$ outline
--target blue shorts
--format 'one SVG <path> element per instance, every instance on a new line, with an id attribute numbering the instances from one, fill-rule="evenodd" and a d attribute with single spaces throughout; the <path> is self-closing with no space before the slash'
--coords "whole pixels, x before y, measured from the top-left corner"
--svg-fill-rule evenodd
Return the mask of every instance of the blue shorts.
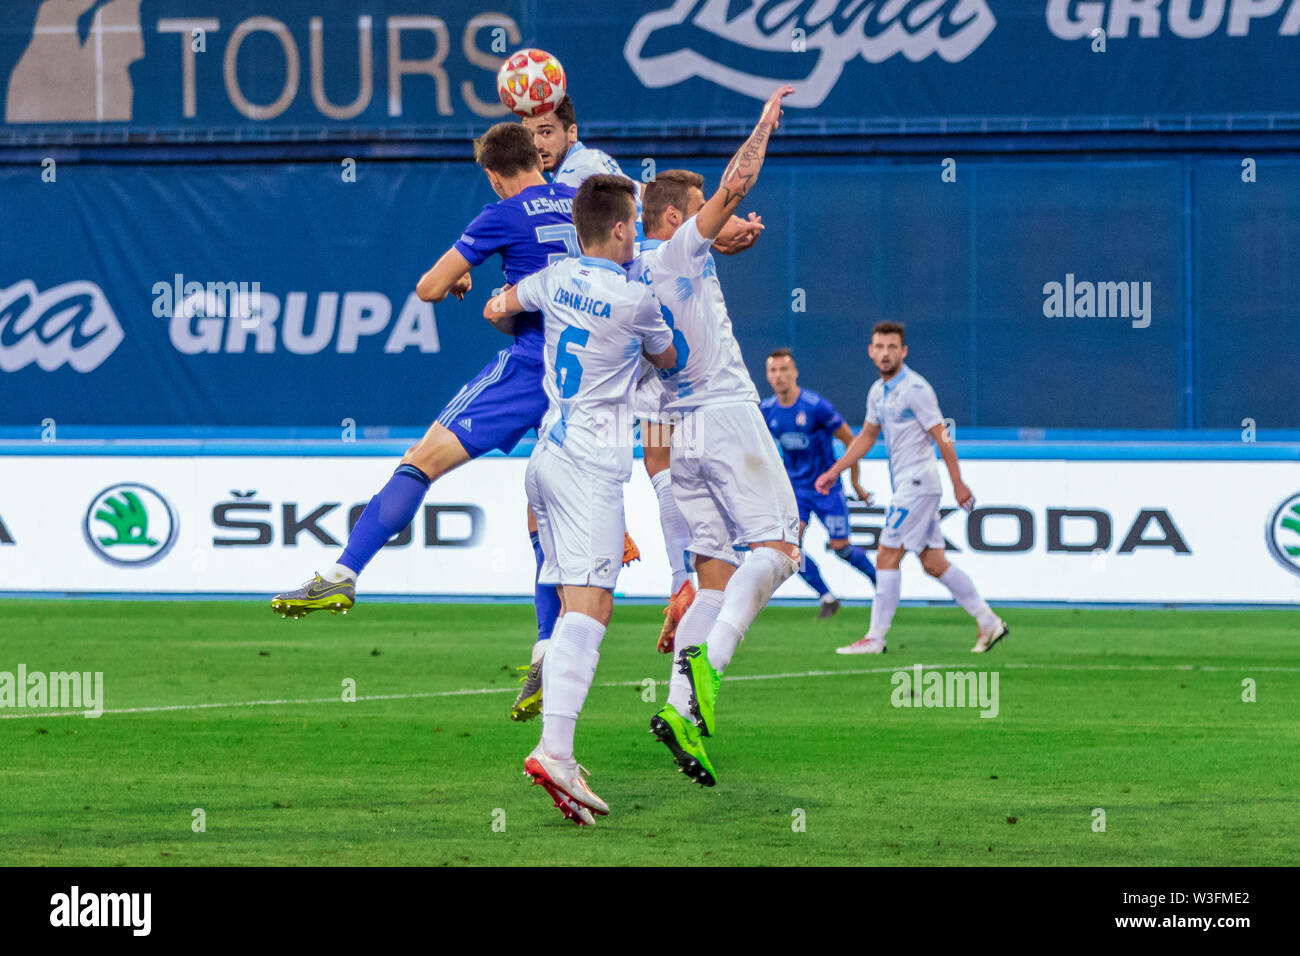
<path id="1" fill-rule="evenodd" d="M 849 513 L 846 498 L 842 488 L 838 486 L 826 495 L 819 495 L 812 489 L 797 489 L 796 494 L 800 521 L 805 523 L 809 520 L 810 514 L 816 514 L 826 529 L 830 539 L 847 539 L 850 533 Z"/>
<path id="2" fill-rule="evenodd" d="M 464 386 L 439 414 L 436 421 L 455 434 L 471 458 L 476 458 L 495 448 L 508 454 L 526 433 L 540 425 L 548 405 L 543 385 L 543 364 L 505 348 L 478 375 Z"/>

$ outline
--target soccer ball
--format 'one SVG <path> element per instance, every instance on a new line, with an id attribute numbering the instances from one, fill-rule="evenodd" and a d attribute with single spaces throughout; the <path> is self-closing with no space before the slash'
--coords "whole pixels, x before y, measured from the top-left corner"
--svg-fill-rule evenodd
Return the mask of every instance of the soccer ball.
<path id="1" fill-rule="evenodd" d="M 564 70 L 558 59 L 545 51 L 531 48 L 518 51 L 507 58 L 497 74 L 499 100 L 513 112 L 521 116 L 540 116 L 553 110 L 566 94 L 566 80 Z"/>

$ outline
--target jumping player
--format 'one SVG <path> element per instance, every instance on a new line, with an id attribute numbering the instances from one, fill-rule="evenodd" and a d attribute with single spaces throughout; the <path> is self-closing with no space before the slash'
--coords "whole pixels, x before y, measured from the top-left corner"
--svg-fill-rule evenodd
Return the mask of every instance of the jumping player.
<path id="1" fill-rule="evenodd" d="M 543 667 L 542 740 L 525 761 L 525 771 L 549 793 L 566 818 L 587 825 L 610 808 L 590 789 L 574 756 L 574 730 L 600 658 L 598 650 L 612 615 L 613 590 L 621 564 L 624 535 L 623 486 L 632 475 L 633 445 L 611 431 L 632 401 L 642 353 L 656 369 L 672 369 L 677 357 L 672 335 L 652 293 L 643 284 L 628 282 L 622 263 L 630 260 L 635 233 L 634 183 L 620 175 L 594 175 L 582 182 L 572 208 L 583 256 L 560 261 L 499 294 L 485 306 L 484 316 L 507 332 L 521 310 L 540 310 L 545 317 L 544 387 L 550 403 L 527 469 L 526 484 L 545 556 L 541 580 L 560 587 L 562 612 Z"/>
<path id="2" fill-rule="evenodd" d="M 946 560 L 939 513 L 940 487 L 933 449 L 936 445 L 947 467 L 958 505 L 970 509 L 975 498 L 961 478 L 957 456 L 948 434 L 931 384 L 904 363 L 908 353 L 902 323 L 880 321 L 872 330 L 869 354 L 882 375 L 869 389 L 864 425 L 843 456 L 815 480 L 816 491 L 825 494 L 838 484 L 840 474 L 860 460 L 881 436 L 886 443 L 893 491 L 877 553 L 878 581 L 867 634 L 857 642 L 837 649 L 840 654 L 886 653 L 886 638 L 899 600 L 901 584 L 900 565 L 906 550 L 917 554 L 926 572 L 948 588 L 959 605 L 977 620 L 978 632 L 973 652 L 987 652 L 1010 632 L 1008 627 L 979 595 L 969 576 Z"/>
<path id="3" fill-rule="evenodd" d="M 543 330 L 540 313 L 532 310 L 517 317 L 513 326 L 514 344 L 501 350 L 445 407 L 420 441 L 408 450 L 388 483 L 372 498 L 353 529 L 337 563 L 296 590 L 275 596 L 271 602 L 273 612 L 296 618 L 320 609 L 346 613 L 355 603 L 357 577 L 383 545 L 412 521 L 434 480 L 495 448 L 509 452 L 523 435 L 540 424 L 547 402 L 541 387 Z M 457 241 L 418 282 L 417 293 L 424 301 L 441 302 L 450 294 L 461 300 L 471 287 L 470 270 L 499 253 L 506 281 L 515 282 L 545 267 L 551 258 L 568 256 L 574 246 L 571 210 L 575 189 L 547 182 L 541 171 L 541 161 L 528 133 L 516 123 L 495 124 L 475 144 L 475 156 L 500 200 L 483 208 Z M 539 600 L 539 630 L 544 608 Z M 539 567 L 541 550 L 533 545 Z"/>
<path id="4" fill-rule="evenodd" d="M 672 426 L 662 409 L 667 401 L 662 384 L 653 369 L 644 368 L 631 412 L 639 424 L 644 464 L 659 504 L 660 522 L 672 576 L 659 647 L 666 653 L 671 647 L 672 633 L 696 594 L 686 566 L 686 550 L 690 534 L 673 498 L 669 466 Z M 603 174 L 624 175 L 617 161 L 600 149 L 587 146 L 580 139 L 573 99 L 566 95 L 553 111 L 534 117 L 520 117 L 521 124 L 531 133 L 545 172 L 553 182 L 577 188 L 590 176 Z M 764 228 L 760 217 L 752 213 L 745 220 L 731 215 L 713 242 L 714 251 L 731 256 L 752 246 Z M 517 721 L 536 715 L 541 687 L 540 660 L 544 652 L 544 635 L 539 629 L 539 644 L 534 647 L 533 662 L 511 714 Z M 641 211 L 642 185 L 637 182 L 637 245 L 643 238 Z"/>
<path id="5" fill-rule="evenodd" d="M 717 192 L 705 201 L 702 176 L 683 170 L 662 171 L 643 191 L 643 217 L 647 238 L 628 275 L 650 284 L 674 333 L 680 371 L 664 380 L 670 398 L 665 409 L 680 416 L 672 438 L 671 468 L 674 497 L 691 533 L 689 550 L 700 585 L 694 602 L 683 617 L 673 638 L 676 657 L 667 705 L 651 718 L 651 730 L 671 751 L 679 769 L 704 786 L 714 786 L 717 778 L 700 738 L 715 733 L 715 703 L 721 677 L 746 630 L 778 586 L 799 568 L 799 519 L 794 494 L 759 409 L 759 398 L 736 343 L 710 251 L 711 242 L 756 180 L 785 98 L 794 88 L 785 85 L 770 97 L 752 134 L 728 164 Z M 748 547 L 749 556 L 741 564 L 736 547 Z"/>
<path id="6" fill-rule="evenodd" d="M 811 515 L 816 514 L 828 533 L 830 547 L 836 555 L 876 584 L 876 571 L 863 549 L 851 544 L 848 506 L 842 487 L 837 483 L 826 496 L 818 494 L 813 487 L 814 480 L 834 462 L 832 438 L 839 439 L 847 447 L 854 438 L 853 432 L 830 403 L 819 395 L 798 385 L 798 369 L 790 348 L 777 348 L 766 360 L 766 376 L 775 394 L 761 402 L 760 408 L 771 432 L 782 451 L 784 463 L 798 502 L 801 540 Z M 820 596 L 820 619 L 829 618 L 839 610 L 840 604 L 822 579 L 819 568 L 804 550 L 804 568 L 798 573 Z M 860 486 L 858 462 L 851 466 L 851 483 L 858 498 L 869 503 L 871 496 Z"/>

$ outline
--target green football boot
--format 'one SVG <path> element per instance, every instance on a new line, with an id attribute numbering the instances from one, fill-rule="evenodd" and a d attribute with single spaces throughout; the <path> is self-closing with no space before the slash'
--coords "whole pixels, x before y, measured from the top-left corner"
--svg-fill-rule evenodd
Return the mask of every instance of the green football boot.
<path id="1" fill-rule="evenodd" d="M 271 610 L 283 617 L 299 618 L 314 611 L 327 610 L 334 614 L 346 614 L 355 604 L 355 578 L 348 578 L 338 582 L 327 581 L 319 573 L 297 590 L 275 596 L 271 601 Z"/>
<path id="2" fill-rule="evenodd" d="M 697 728 L 679 713 L 673 705 L 668 704 L 650 719 L 651 733 L 669 748 L 680 771 L 702 786 L 713 787 L 716 783 L 716 774 L 704 748 Z"/>
<path id="3" fill-rule="evenodd" d="M 519 679 L 523 685 L 510 711 L 510 719 L 521 723 L 535 718 L 541 714 L 542 694 L 542 659 L 530 665 L 519 666 L 515 670 L 527 672 Z"/>
<path id="4" fill-rule="evenodd" d="M 691 684 L 690 715 L 695 722 L 702 736 L 711 737 L 716 729 L 715 708 L 722 675 L 708 661 L 707 644 L 685 647 L 678 656 L 678 670 L 687 676 Z"/>

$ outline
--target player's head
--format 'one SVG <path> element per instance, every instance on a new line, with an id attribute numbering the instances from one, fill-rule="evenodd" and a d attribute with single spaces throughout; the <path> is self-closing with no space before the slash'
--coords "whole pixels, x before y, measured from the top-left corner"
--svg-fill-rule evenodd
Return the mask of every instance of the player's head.
<path id="1" fill-rule="evenodd" d="M 565 95 L 553 110 L 536 117 L 521 116 L 521 124 L 530 134 L 541 159 L 542 169 L 546 172 L 554 172 L 560 168 L 570 148 L 577 140 L 578 132 L 574 107 L 571 98 Z"/>
<path id="2" fill-rule="evenodd" d="M 519 191 L 509 185 L 521 175 L 534 171 L 540 176 L 541 161 L 530 134 L 518 124 L 503 122 L 494 125 L 474 142 L 475 161 L 484 169 L 495 192 L 502 198 L 508 198 Z"/>
<path id="3" fill-rule="evenodd" d="M 898 371 L 908 354 L 903 323 L 888 321 L 877 322 L 873 328 L 869 348 L 869 355 L 884 377 L 890 377 Z"/>
<path id="4" fill-rule="evenodd" d="M 611 259 L 621 265 L 632 260 L 636 233 L 635 184 L 627 177 L 616 175 L 593 175 L 582 182 L 573 201 L 573 220 L 583 252 L 588 255 Z"/>
<path id="5" fill-rule="evenodd" d="M 766 373 L 769 384 L 777 395 L 782 397 L 790 393 L 797 385 L 798 371 L 792 352 L 789 348 L 782 347 L 772 351 L 766 359 Z"/>
<path id="6" fill-rule="evenodd" d="M 642 192 L 642 221 L 647 238 L 669 239 L 685 220 L 698 213 L 704 204 L 703 188 L 704 180 L 702 175 L 686 170 L 674 169 L 659 172 L 652 181 L 644 185 Z"/>

